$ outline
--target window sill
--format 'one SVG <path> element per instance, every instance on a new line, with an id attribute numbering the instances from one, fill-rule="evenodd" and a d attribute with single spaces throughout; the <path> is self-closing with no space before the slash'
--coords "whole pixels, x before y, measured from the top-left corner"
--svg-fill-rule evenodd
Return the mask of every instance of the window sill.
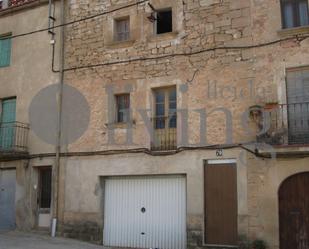
<path id="1" fill-rule="evenodd" d="M 175 39 L 178 36 L 179 32 L 175 31 L 176 32 L 172 32 L 160 34 L 150 35 L 152 36 L 148 37 L 148 41 L 151 42 L 157 42 L 169 40 Z"/>
<path id="2" fill-rule="evenodd" d="M 130 126 L 131 126 L 135 125 L 135 121 L 132 121 L 128 122 L 120 122 L 110 123 L 106 125 L 108 128 L 119 129 L 127 129 L 129 125 Z"/>
<path id="3" fill-rule="evenodd" d="M 308 26 L 304 26 L 292 28 L 282 29 L 276 32 L 281 36 L 284 37 L 296 35 L 309 33 L 309 24 Z"/>
<path id="4" fill-rule="evenodd" d="M 9 65 L 0 65 L 0 69 L 3 68 L 7 68 L 11 66 Z"/>
<path id="5" fill-rule="evenodd" d="M 50 214 L 50 208 L 39 208 L 39 213 L 42 214 Z"/>
<path id="6" fill-rule="evenodd" d="M 127 40 L 125 41 L 114 41 L 107 45 L 108 48 L 113 49 L 124 48 L 129 47 L 134 45 L 132 44 L 134 44 L 136 40 Z"/>

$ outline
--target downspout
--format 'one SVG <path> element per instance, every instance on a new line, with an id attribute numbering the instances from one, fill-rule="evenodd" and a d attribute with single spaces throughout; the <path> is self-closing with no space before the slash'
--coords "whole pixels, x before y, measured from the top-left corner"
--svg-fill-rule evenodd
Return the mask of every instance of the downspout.
<path id="1" fill-rule="evenodd" d="M 60 47 L 59 68 L 60 66 L 59 75 L 59 89 L 57 97 L 57 113 L 58 113 L 56 141 L 55 152 L 56 150 L 55 162 L 53 170 L 53 212 L 52 227 L 51 236 L 55 238 L 56 234 L 58 217 L 58 207 L 59 199 L 58 201 L 59 185 L 59 172 L 60 164 L 61 142 L 61 134 L 62 112 L 63 93 L 64 77 L 64 68 L 65 56 L 64 52 L 65 42 L 65 28 L 63 25 L 65 22 L 65 9 L 64 0 L 61 0 L 60 5 L 60 25 L 62 25 L 60 28 Z"/>

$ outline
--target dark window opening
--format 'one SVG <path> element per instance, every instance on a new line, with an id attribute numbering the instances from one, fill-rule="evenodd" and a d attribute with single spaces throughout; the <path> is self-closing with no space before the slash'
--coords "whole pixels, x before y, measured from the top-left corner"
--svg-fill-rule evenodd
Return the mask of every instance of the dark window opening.
<path id="1" fill-rule="evenodd" d="M 130 118 L 130 95 L 128 94 L 124 94 L 120 95 L 116 95 L 116 122 L 121 123 L 129 122 Z"/>
<path id="2" fill-rule="evenodd" d="M 51 206 L 51 197 L 52 173 L 52 169 L 50 168 L 43 168 L 45 169 L 40 169 L 39 174 L 40 185 L 39 200 L 39 207 L 42 208 L 50 208 Z"/>
<path id="3" fill-rule="evenodd" d="M 283 28 L 291 28 L 309 25 L 309 20 L 308 1 L 306 0 L 281 0 L 281 4 L 282 18 Z"/>
<path id="4" fill-rule="evenodd" d="M 172 13 L 172 10 L 166 10 L 162 11 L 158 11 L 157 13 L 156 30 L 157 34 L 161 34 L 171 32 L 173 31 Z"/>

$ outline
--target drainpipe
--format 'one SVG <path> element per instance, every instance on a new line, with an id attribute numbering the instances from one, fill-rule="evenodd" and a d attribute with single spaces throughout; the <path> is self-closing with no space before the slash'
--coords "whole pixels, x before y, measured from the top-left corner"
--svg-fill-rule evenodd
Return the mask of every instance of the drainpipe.
<path id="1" fill-rule="evenodd" d="M 55 148 L 56 154 L 55 158 L 55 162 L 53 170 L 53 209 L 52 227 L 51 236 L 55 238 L 56 234 L 58 217 L 58 209 L 59 177 L 60 159 L 61 147 L 61 134 L 62 112 L 63 89 L 64 81 L 64 66 L 65 56 L 64 52 L 65 34 L 65 26 L 60 26 L 60 47 L 59 68 L 60 66 L 59 75 L 59 89 L 57 99 L 57 111 L 58 115 L 57 132 L 57 140 Z M 64 0 L 61 0 L 60 5 L 60 25 L 62 25 L 65 23 L 65 9 Z"/>

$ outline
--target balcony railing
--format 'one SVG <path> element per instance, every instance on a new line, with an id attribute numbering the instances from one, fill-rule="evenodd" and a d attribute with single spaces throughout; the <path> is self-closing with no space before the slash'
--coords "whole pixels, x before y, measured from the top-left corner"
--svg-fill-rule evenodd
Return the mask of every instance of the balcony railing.
<path id="1" fill-rule="evenodd" d="M 309 145 L 309 102 L 303 102 L 305 103 L 282 104 L 273 106 L 273 108 L 269 108 L 265 110 L 264 124 L 268 128 L 266 133 L 261 135 L 257 138 L 259 142 L 265 142 L 274 145 Z"/>
<path id="2" fill-rule="evenodd" d="M 6 8 L 19 6 L 29 2 L 33 2 L 35 0 L 0 0 L 0 10 L 2 9 L 6 9 Z"/>
<path id="3" fill-rule="evenodd" d="M 173 150 L 177 149 L 177 135 L 176 120 L 176 116 L 172 116 L 174 117 L 159 117 L 153 118 L 154 130 L 153 137 L 151 145 L 151 149 L 154 151 L 164 151 Z"/>
<path id="4" fill-rule="evenodd" d="M 12 154 L 19 153 L 26 153 L 28 149 L 27 145 L 28 143 L 28 137 L 29 125 L 23 123 L 17 122 L 10 122 L 8 123 L 0 123 L 0 155 L 6 154 L 8 153 Z"/>

